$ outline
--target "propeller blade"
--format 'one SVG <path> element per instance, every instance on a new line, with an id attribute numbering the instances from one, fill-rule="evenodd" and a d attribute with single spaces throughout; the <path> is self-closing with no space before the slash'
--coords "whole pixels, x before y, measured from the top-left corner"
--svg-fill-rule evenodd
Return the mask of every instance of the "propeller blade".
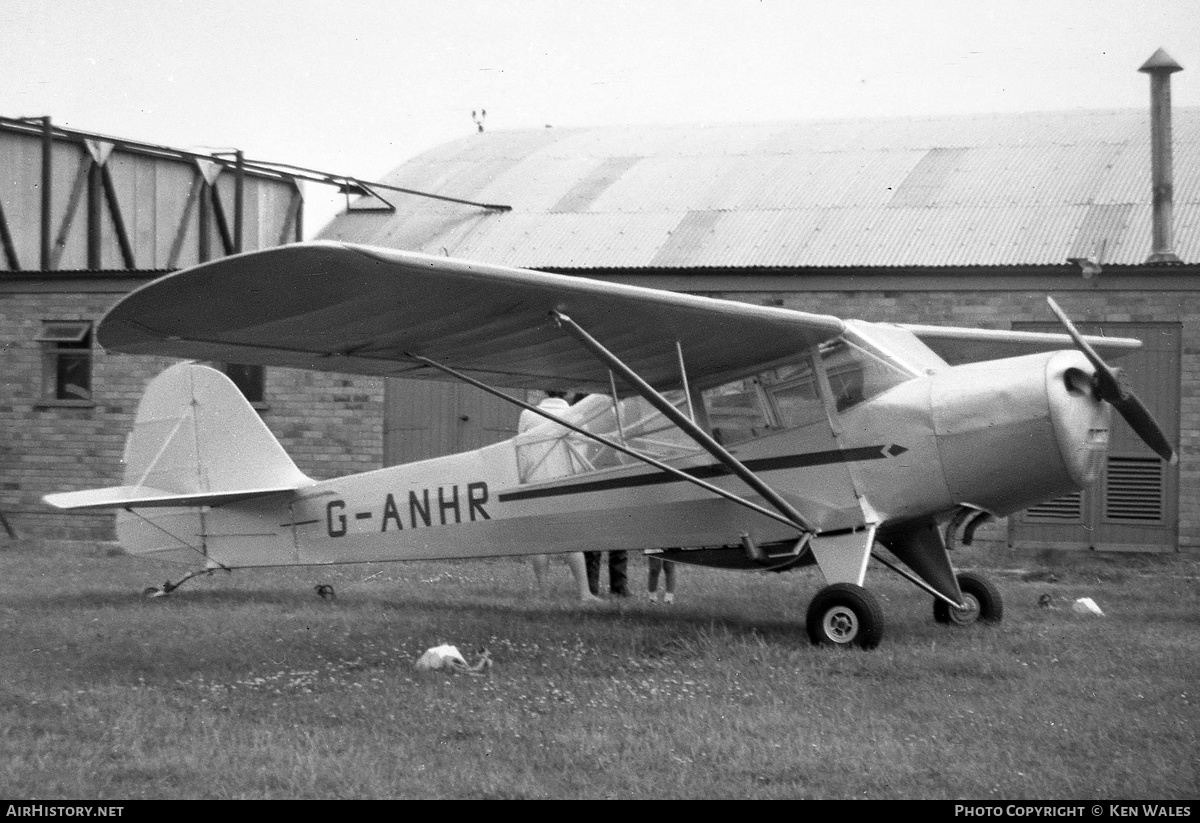
<path id="1" fill-rule="evenodd" d="M 1120 371 L 1109 367 L 1088 343 L 1052 297 L 1047 296 L 1047 302 L 1078 348 L 1097 370 L 1094 383 L 1098 397 L 1110 403 L 1137 434 L 1153 451 L 1170 464 L 1176 464 L 1177 456 L 1158 423 L 1147 408 L 1128 386 Z"/>
<path id="2" fill-rule="evenodd" d="M 1087 342 L 1069 318 L 1052 297 L 1047 296 L 1047 301 L 1051 309 L 1073 340 L 1078 348 L 1087 358 L 1097 370 L 1102 372 L 1116 384 L 1117 379 L 1111 368 L 1107 365 Z"/>
<path id="3" fill-rule="evenodd" d="M 1125 397 L 1111 403 L 1130 426 L 1153 451 L 1170 464 L 1177 463 L 1177 456 L 1157 422 L 1147 408 L 1132 391 L 1128 391 Z"/>

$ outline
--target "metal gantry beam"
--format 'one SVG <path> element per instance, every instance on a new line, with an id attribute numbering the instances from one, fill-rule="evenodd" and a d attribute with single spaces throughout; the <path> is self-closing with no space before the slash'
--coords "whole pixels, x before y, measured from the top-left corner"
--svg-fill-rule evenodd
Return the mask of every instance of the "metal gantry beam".
<path id="1" fill-rule="evenodd" d="M 40 265 L 42 270 L 50 270 L 53 253 L 51 243 L 52 171 L 53 132 L 50 117 L 42 117 L 41 122 L 41 190 L 40 238 Z"/>
<path id="2" fill-rule="evenodd" d="M 107 209 L 124 266 L 136 269 L 136 251 L 124 219 L 117 187 L 106 162 L 93 156 L 88 164 L 87 143 L 104 144 L 105 150 L 163 160 L 206 162 L 234 173 L 233 207 L 230 215 L 214 189 L 199 205 L 189 196 L 184 223 L 192 217 L 214 222 L 226 255 L 245 251 L 246 181 L 251 178 L 291 182 L 298 190 L 290 205 L 279 238 L 280 244 L 303 240 L 303 204 L 298 192 L 300 181 L 335 187 L 345 192 L 377 199 L 382 206 L 394 212 L 395 208 L 381 193 L 392 192 L 494 211 L 511 211 L 511 206 L 454 197 L 325 172 L 290 164 L 248 160 L 241 150 L 196 152 L 57 126 L 47 117 L 12 118 L 0 116 L 0 131 L 22 133 L 40 141 L 41 153 L 39 251 L 38 263 L 44 272 L 59 269 L 81 201 L 87 199 L 86 257 L 89 268 L 100 268 L 105 251 L 103 236 L 107 222 L 103 212 Z M 85 149 L 85 158 L 63 210 L 56 218 L 54 207 L 54 152 L 56 141 L 73 143 Z M 0 217 L 0 253 L 9 270 L 22 270 L 10 226 Z M 185 229 L 181 228 L 172 244 L 166 269 L 178 266 Z M 201 232 L 200 245 L 208 243 L 207 232 Z M 202 260 L 211 256 L 207 249 L 201 249 Z"/>
<path id="3" fill-rule="evenodd" d="M 128 235 L 109 166 L 106 164 L 101 167 L 101 180 L 106 200 L 117 237 L 125 267 L 129 269 L 137 269 L 133 248 Z"/>
<path id="4" fill-rule="evenodd" d="M 52 247 L 47 266 L 44 270 L 56 270 L 67 243 L 71 227 L 80 201 L 87 187 L 89 170 L 91 161 L 89 156 L 85 153 L 82 157 L 74 180 L 62 221 Z"/>

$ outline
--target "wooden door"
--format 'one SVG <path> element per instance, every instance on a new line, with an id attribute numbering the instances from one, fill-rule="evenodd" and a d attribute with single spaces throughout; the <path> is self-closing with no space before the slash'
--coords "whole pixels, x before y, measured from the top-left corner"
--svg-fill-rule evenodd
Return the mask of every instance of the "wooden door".
<path id="1" fill-rule="evenodd" d="M 471 450 L 515 436 L 520 408 L 470 386 L 436 381 L 393 379 L 385 381 L 384 465 L 396 465 Z M 524 399 L 524 393 L 513 390 L 506 393 Z"/>

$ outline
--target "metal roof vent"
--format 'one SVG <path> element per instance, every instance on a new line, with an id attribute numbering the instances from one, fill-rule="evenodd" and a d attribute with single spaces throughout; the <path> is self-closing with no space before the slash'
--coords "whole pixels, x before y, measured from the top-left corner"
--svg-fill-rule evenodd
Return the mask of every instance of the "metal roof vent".
<path id="1" fill-rule="evenodd" d="M 1160 47 L 1138 70 L 1147 73 L 1151 76 L 1151 150 L 1153 227 L 1152 249 L 1146 264 L 1178 264 L 1182 262 L 1173 250 L 1173 174 L 1170 75 L 1183 68 Z"/>

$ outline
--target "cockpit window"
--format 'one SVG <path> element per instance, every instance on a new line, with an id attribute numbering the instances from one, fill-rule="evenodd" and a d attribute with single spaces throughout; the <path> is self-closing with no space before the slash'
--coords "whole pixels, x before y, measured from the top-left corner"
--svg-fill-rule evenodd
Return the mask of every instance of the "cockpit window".
<path id="1" fill-rule="evenodd" d="M 792 362 L 701 391 L 702 408 L 696 418 L 705 417 L 715 439 L 725 446 L 733 445 L 789 429 L 827 422 L 827 411 L 811 355 L 805 353 Z M 562 414 L 563 419 L 660 460 L 670 460 L 698 453 L 700 449 L 692 439 L 643 398 L 631 395 L 615 405 L 607 395 L 588 395 Z M 549 421 L 516 437 L 519 478 L 523 484 L 641 463 L 636 458 Z M 861 344 L 840 337 L 821 346 L 818 352 L 839 412 L 850 408 L 914 377 Z M 663 396 L 684 414 L 690 413 L 683 391 L 666 392 Z"/>
<path id="2" fill-rule="evenodd" d="M 741 379 L 704 391 L 703 398 L 714 437 L 723 444 L 734 444 L 788 428 L 795 428 L 825 419 L 825 411 L 810 360 L 806 358 L 797 362 L 770 369 L 752 377 Z"/>
<path id="3" fill-rule="evenodd" d="M 640 396 L 627 397 L 614 407 L 612 397 L 594 393 L 585 397 L 561 415 L 565 420 L 659 460 L 668 460 L 697 452 L 699 448 L 692 439 Z M 521 483 L 537 482 L 558 477 L 569 476 L 625 465 L 641 465 L 640 461 L 622 452 L 548 420 L 517 437 L 516 444 L 519 478 Z M 681 391 L 665 392 L 664 397 L 678 409 L 686 413 L 686 401 Z"/>
<path id="4" fill-rule="evenodd" d="M 763 380 L 777 426 L 784 428 L 795 428 L 825 419 L 825 411 L 810 360 L 806 359 L 797 364 L 781 367 L 766 373 Z"/>
<path id="5" fill-rule="evenodd" d="M 765 434 L 772 426 L 759 377 L 748 377 L 705 390 L 702 395 L 714 438 L 720 443 L 725 444 L 741 442 Z"/>

